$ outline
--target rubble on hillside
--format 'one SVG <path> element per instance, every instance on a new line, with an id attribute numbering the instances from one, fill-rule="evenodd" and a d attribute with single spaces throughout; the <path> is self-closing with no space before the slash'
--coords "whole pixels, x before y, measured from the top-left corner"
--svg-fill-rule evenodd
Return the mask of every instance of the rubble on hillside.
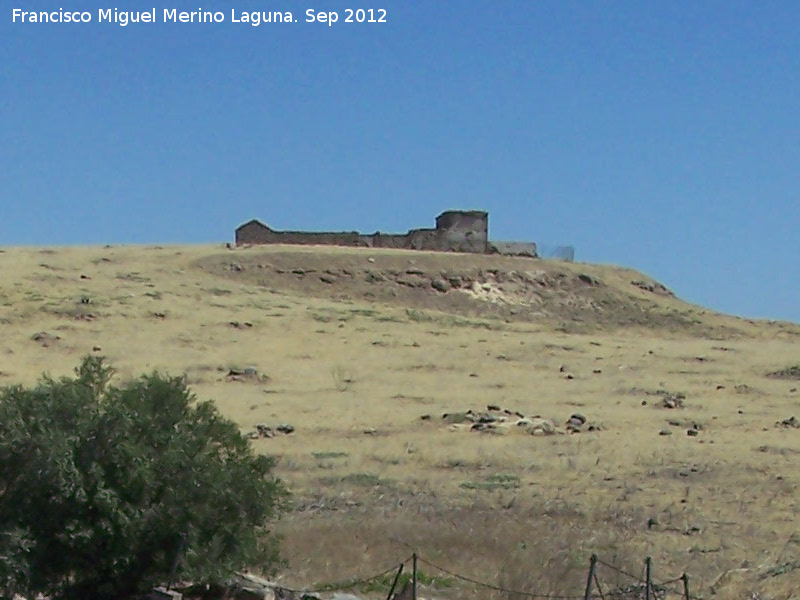
<path id="1" fill-rule="evenodd" d="M 551 435 L 589 432 L 603 430 L 602 426 L 597 423 L 588 421 L 585 416 L 577 413 L 573 414 L 563 422 L 550 418 L 544 418 L 540 415 L 526 416 L 519 411 L 502 408 L 496 405 L 488 405 L 485 411 L 474 411 L 470 409 L 460 412 L 452 412 L 444 413 L 441 417 L 441 421 L 449 431 L 465 431 L 502 434 L 512 432 L 521 431 L 531 435 Z M 419 418 L 423 421 L 432 421 L 431 414 L 425 414 Z"/>
<path id="2" fill-rule="evenodd" d="M 294 433 L 295 427 L 289 424 L 282 424 L 278 425 L 273 428 L 263 423 L 260 423 L 255 426 L 255 430 L 249 432 L 245 435 L 250 439 L 266 439 L 273 438 L 280 434 L 287 435 Z"/>
<path id="3" fill-rule="evenodd" d="M 775 427 L 782 428 L 800 428 L 800 421 L 794 416 L 782 420 L 775 423 Z"/>
<path id="4" fill-rule="evenodd" d="M 225 378 L 225 381 L 230 382 L 246 382 L 265 383 L 271 380 L 267 374 L 262 374 L 254 367 L 250 367 L 238 368 L 230 368 Z"/>

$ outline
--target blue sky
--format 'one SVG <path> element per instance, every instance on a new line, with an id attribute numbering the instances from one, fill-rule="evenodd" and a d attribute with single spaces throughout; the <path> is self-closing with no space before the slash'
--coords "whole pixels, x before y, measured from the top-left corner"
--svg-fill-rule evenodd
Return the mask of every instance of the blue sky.
<path id="1" fill-rule="evenodd" d="M 0 22 L 0 246 L 126 243 L 197 243 L 231 241 L 235 226 L 253 217 L 285 229 L 396 231 L 432 225 L 435 214 L 452 207 L 489 209 L 492 238 L 575 245 L 578 260 L 632 266 L 664 282 L 686 299 L 711 308 L 752 317 L 800 320 L 800 3 L 775 1 L 582 2 L 522 0 L 385 0 L 381 3 L 314 0 L 195 0 L 8 0 Z M 159 22 L 164 9 L 222 11 L 226 23 L 98 24 L 96 11 L 115 7 L 121 10 L 156 10 Z M 86 24 L 12 24 L 12 10 L 90 10 L 94 21 Z M 297 23 L 252 25 L 231 23 L 231 11 L 292 10 Z M 343 24 L 347 8 L 386 8 L 387 24 Z M 306 9 L 340 12 L 340 22 L 332 26 L 303 22 Z"/>

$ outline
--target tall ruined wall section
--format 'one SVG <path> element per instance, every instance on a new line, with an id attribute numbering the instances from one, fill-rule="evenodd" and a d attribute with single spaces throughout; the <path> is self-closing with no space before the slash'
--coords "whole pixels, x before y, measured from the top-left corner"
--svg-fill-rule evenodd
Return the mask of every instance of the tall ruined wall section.
<path id="1" fill-rule="evenodd" d="M 414 249 L 428 249 L 431 245 L 431 239 L 435 237 L 436 233 L 434 229 L 419 229 L 410 231 L 406 234 L 390 234 L 376 233 L 370 236 L 366 236 L 369 240 L 369 246 L 377 248 Z"/>
<path id="2" fill-rule="evenodd" d="M 436 218 L 436 230 L 440 239 L 438 240 L 439 250 L 474 253 L 486 253 L 488 249 L 488 213 L 481 211 L 446 211 Z"/>

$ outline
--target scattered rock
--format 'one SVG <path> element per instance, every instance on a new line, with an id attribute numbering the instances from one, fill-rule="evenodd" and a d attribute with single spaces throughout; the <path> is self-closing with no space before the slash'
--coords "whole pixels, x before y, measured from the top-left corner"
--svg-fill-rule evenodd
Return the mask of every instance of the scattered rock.
<path id="1" fill-rule="evenodd" d="M 288 590 L 284 590 L 278 585 L 256 576 L 250 574 L 236 573 L 226 584 L 221 597 L 236 600 L 275 600 L 278 598 L 295 598 L 297 595 L 288 593 Z"/>
<path id="2" fill-rule="evenodd" d="M 463 284 L 462 278 L 458 276 L 451 276 L 447 278 L 448 283 L 455 289 L 460 289 L 462 286 L 462 282 Z"/>
<path id="3" fill-rule="evenodd" d="M 332 284 L 336 282 L 336 278 L 334 276 L 325 274 L 326 275 L 321 275 L 319 278 L 323 283 Z"/>
<path id="4" fill-rule="evenodd" d="M 681 393 L 674 393 L 663 391 L 664 392 L 659 394 L 663 397 L 657 406 L 664 408 L 670 409 L 683 408 L 684 406 L 685 395 Z"/>
<path id="5" fill-rule="evenodd" d="M 661 436 L 667 436 L 672 435 L 672 431 L 669 429 L 665 429 L 667 428 L 663 429 L 659 432 L 660 437 Z"/>
<path id="6" fill-rule="evenodd" d="M 781 421 L 776 422 L 775 427 L 791 428 L 800 428 L 800 421 L 794 415 L 789 418 L 785 419 Z"/>
<path id="7" fill-rule="evenodd" d="M 526 421 L 524 426 L 526 432 L 532 435 L 554 435 L 558 433 L 562 433 L 551 420 L 540 418 L 534 418 L 532 419 L 523 419 L 518 422 L 519 425 Z"/>
<path id="8" fill-rule="evenodd" d="M 274 428 L 264 423 L 257 423 L 254 431 L 250 431 L 245 435 L 250 439 L 268 439 L 276 437 L 279 434 L 287 435 L 292 433 L 296 430 L 292 425 L 282 424 Z"/>
<path id="9" fill-rule="evenodd" d="M 674 293 L 661 283 L 655 282 L 635 281 L 631 281 L 631 284 L 644 291 L 660 295 L 674 297 Z"/>
<path id="10" fill-rule="evenodd" d="M 600 431 L 604 428 L 596 423 L 588 423 L 586 417 L 581 414 L 574 414 L 566 421 L 565 426 L 566 430 L 571 433 L 580 433 L 584 431 L 591 432 L 596 431 Z"/>
<path id="11" fill-rule="evenodd" d="M 471 418 L 471 411 L 467 412 L 445 413 L 441 416 L 445 423 L 450 424 L 458 424 L 470 422 L 473 422 Z"/>
<path id="12" fill-rule="evenodd" d="M 427 281 L 423 279 L 417 279 L 406 277 L 400 277 L 395 281 L 399 284 L 407 287 L 416 288 L 421 288 L 427 286 Z"/>
<path id="13" fill-rule="evenodd" d="M 367 271 L 366 277 L 367 283 L 376 283 L 380 281 L 386 281 L 386 279 L 380 271 Z"/>
<path id="14" fill-rule="evenodd" d="M 695 437 L 699 435 L 699 430 L 695 428 L 691 428 L 687 430 L 687 436 L 690 436 Z"/>
<path id="15" fill-rule="evenodd" d="M 263 423 L 256 424 L 256 431 L 259 437 L 264 438 L 271 438 L 275 435 L 272 428 Z"/>
<path id="16" fill-rule="evenodd" d="M 261 383 L 269 381 L 269 376 L 261 374 L 258 371 L 255 367 L 246 367 L 242 369 L 234 368 L 229 369 L 226 380 L 230 382 L 236 381 L 241 382 L 256 382 Z"/>
<path id="17" fill-rule="evenodd" d="M 506 420 L 502 417 L 499 417 L 490 413 L 483 413 L 478 416 L 478 423 L 490 423 L 503 422 Z"/>
<path id="18" fill-rule="evenodd" d="M 570 421 L 574 421 L 578 423 L 580 425 L 582 425 L 586 423 L 586 418 L 584 415 L 577 413 L 574 414 L 570 416 Z"/>
<path id="19" fill-rule="evenodd" d="M 793 365 L 769 373 L 765 376 L 772 378 L 779 379 L 800 380 L 800 365 Z"/>
<path id="20" fill-rule="evenodd" d="M 473 423 L 470 428 L 470 431 L 485 432 L 498 432 L 497 424 L 493 421 L 478 421 L 480 422 Z"/>
<path id="21" fill-rule="evenodd" d="M 487 412 L 477 412 L 469 410 L 463 412 L 443 413 L 442 418 L 443 422 L 448 425 L 448 429 L 455 431 L 466 430 L 478 432 L 501 433 L 509 432 L 513 430 L 520 430 L 532 435 L 545 435 L 564 434 L 564 430 L 558 428 L 555 421 L 543 418 L 539 415 L 527 417 L 520 412 L 502 408 L 498 405 L 487 405 Z M 601 425 L 588 422 L 584 415 L 575 413 L 566 422 L 565 429 L 572 433 L 599 431 L 603 429 Z M 430 419 L 430 415 L 421 415 L 420 420 L 426 421 Z"/>
<path id="22" fill-rule="evenodd" d="M 444 279 L 440 278 L 436 278 L 431 281 L 431 287 L 436 290 L 442 293 L 446 293 L 451 287 L 448 281 Z"/>
<path id="23" fill-rule="evenodd" d="M 49 347 L 53 343 L 60 341 L 61 337 L 57 335 L 42 331 L 34 334 L 31 338 L 32 340 L 40 343 L 44 348 Z"/>

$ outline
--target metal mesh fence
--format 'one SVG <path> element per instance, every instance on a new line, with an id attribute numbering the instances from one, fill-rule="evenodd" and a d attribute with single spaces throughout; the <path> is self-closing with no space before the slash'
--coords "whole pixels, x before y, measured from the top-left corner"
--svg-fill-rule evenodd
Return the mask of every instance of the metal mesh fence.
<path id="1" fill-rule="evenodd" d="M 575 253 L 575 247 L 568 245 L 554 245 L 537 243 L 537 252 L 540 258 L 558 260 L 562 260 L 570 262 L 574 261 Z"/>

